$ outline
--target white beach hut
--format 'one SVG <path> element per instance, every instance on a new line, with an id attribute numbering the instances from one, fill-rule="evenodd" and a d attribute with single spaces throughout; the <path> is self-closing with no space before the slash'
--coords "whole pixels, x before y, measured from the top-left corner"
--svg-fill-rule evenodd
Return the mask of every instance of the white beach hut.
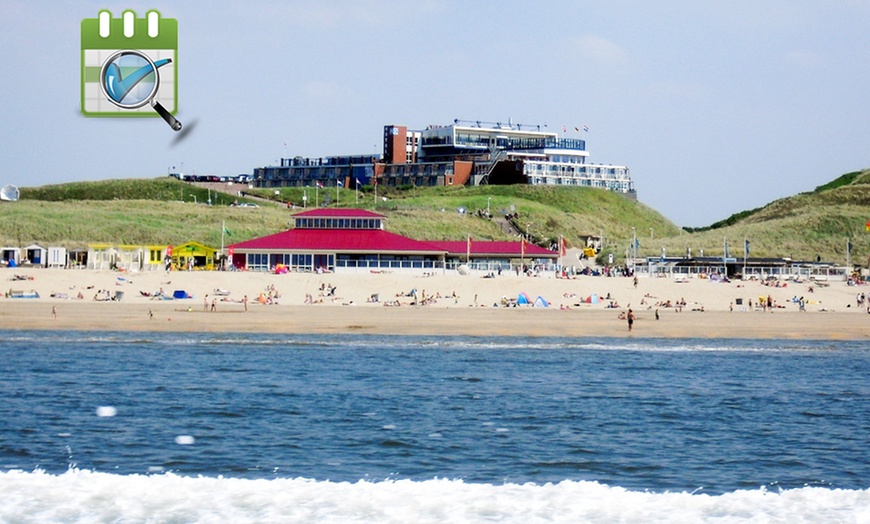
<path id="1" fill-rule="evenodd" d="M 32 244 L 24 248 L 24 258 L 30 265 L 37 266 L 44 266 L 46 262 L 47 253 L 46 249 L 36 244 Z"/>
<path id="2" fill-rule="evenodd" d="M 65 268 L 67 265 L 67 252 L 65 247 L 51 246 L 47 248 L 47 256 L 46 267 L 53 268 Z"/>
<path id="3" fill-rule="evenodd" d="M 88 246 L 87 265 L 87 269 L 103 270 L 110 269 L 114 267 L 116 259 L 117 251 L 114 247 L 108 244 L 91 244 Z"/>
<path id="4" fill-rule="evenodd" d="M 18 266 L 21 257 L 20 248 L 16 247 L 0 247 L 0 259 L 3 265 L 12 266 Z"/>

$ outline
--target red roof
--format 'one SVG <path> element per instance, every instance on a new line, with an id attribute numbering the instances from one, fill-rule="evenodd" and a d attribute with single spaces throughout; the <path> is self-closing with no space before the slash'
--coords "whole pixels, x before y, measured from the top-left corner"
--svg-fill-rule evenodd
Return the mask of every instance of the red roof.
<path id="1" fill-rule="evenodd" d="M 477 240 L 471 239 L 471 255 L 481 256 L 488 255 L 521 257 L 521 241 L 489 241 Z M 426 241 L 430 244 L 447 252 L 452 255 L 465 255 L 468 249 L 468 245 L 467 241 Z M 525 256 L 533 257 L 536 256 L 557 258 L 559 253 L 529 243 L 525 244 Z"/>
<path id="2" fill-rule="evenodd" d="M 317 218 L 384 218 L 384 215 L 379 214 L 361 209 L 322 208 L 316 208 L 297 213 L 293 215 L 294 217 Z"/>
<path id="3" fill-rule="evenodd" d="M 396 252 L 434 254 L 444 254 L 444 249 L 425 242 L 418 241 L 382 230 L 324 229 L 292 229 L 286 231 L 238 243 L 231 246 L 236 252 L 265 250 L 272 251 L 288 251 L 292 250 L 311 251 L 359 252 L 365 253 Z"/>

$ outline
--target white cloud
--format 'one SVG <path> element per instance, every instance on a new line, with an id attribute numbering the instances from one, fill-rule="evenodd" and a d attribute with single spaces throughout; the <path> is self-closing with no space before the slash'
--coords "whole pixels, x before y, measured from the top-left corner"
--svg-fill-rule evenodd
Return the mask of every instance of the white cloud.
<path id="1" fill-rule="evenodd" d="M 615 43 L 601 36 L 588 34 L 573 39 L 570 43 L 571 47 L 579 52 L 584 58 L 609 63 L 622 62 L 628 58 L 628 53 L 621 47 Z"/>

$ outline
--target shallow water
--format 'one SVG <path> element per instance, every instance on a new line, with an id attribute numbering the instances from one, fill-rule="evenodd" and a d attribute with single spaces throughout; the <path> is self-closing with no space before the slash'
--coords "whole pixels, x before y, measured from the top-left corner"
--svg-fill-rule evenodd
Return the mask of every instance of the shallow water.
<path id="1" fill-rule="evenodd" d="M 768 515 L 778 505 L 792 517 L 827 511 L 833 519 L 869 515 L 870 462 L 867 451 L 870 440 L 870 346 L 863 343 L 783 341 L 424 337 L 32 332 L 0 332 L 0 371 L 4 381 L 0 400 L 0 492 L 22 494 L 0 502 L 0 519 L 11 520 L 38 513 L 50 520 L 66 520 L 61 512 L 91 507 L 97 520 L 113 520 L 112 515 L 164 515 L 157 520 L 269 520 L 280 515 L 292 520 L 427 521 L 540 520 L 599 521 L 646 516 L 659 521 L 734 516 L 739 507 L 750 516 Z M 163 493 L 154 507 L 140 497 L 143 490 Z M 179 497 L 176 514 L 168 498 Z M 45 493 L 65 493 L 50 500 Z"/>

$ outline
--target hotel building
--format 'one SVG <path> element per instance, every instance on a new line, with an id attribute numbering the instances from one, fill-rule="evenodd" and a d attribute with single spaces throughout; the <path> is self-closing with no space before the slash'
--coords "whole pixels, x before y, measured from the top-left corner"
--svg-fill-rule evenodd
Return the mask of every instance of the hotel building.
<path id="1" fill-rule="evenodd" d="M 254 168 L 253 183 L 258 187 L 305 187 L 319 183 L 327 187 L 339 184 L 349 188 L 374 183 L 389 186 L 505 185 L 510 184 L 555 185 L 599 188 L 614 191 L 633 199 L 637 196 L 627 166 L 587 163 L 588 155 L 585 140 L 574 138 L 560 138 L 558 133 L 542 130 L 540 126 L 507 123 L 469 122 L 456 120 L 450 125 L 431 125 L 420 131 L 409 130 L 406 126 L 390 125 L 384 126 L 382 155 L 356 155 L 315 158 L 294 157 L 281 159 L 280 165 Z"/>

